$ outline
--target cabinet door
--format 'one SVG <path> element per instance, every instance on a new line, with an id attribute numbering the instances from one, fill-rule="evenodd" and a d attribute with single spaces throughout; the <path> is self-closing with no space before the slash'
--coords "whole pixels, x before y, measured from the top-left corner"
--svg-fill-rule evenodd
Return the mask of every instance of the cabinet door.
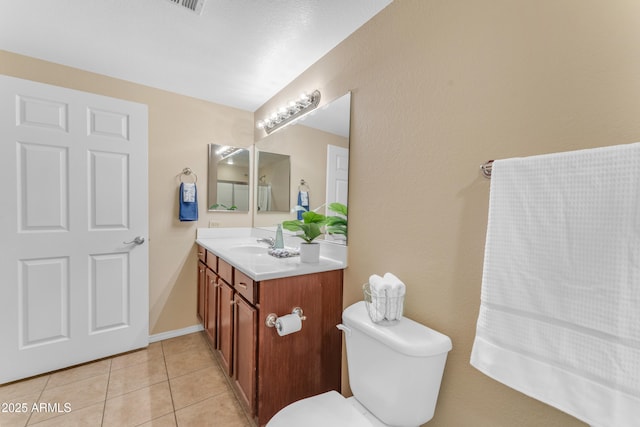
<path id="1" fill-rule="evenodd" d="M 342 269 L 326 272 L 261 281 L 259 285 L 258 294 L 259 298 L 258 349 L 257 407 L 258 425 L 263 425 L 279 410 L 297 400 L 331 390 L 341 391 L 342 341 L 342 332 L 335 327 L 341 322 L 342 306 Z M 300 331 L 286 336 L 279 336 L 276 329 L 267 327 L 264 323 L 269 312 L 284 315 L 290 313 L 294 307 L 301 307 L 306 317 Z"/>
<path id="2" fill-rule="evenodd" d="M 197 316 L 201 324 L 206 327 L 205 323 L 206 297 L 207 285 L 205 273 L 207 268 L 203 262 L 199 261 L 198 264 L 197 296 Z"/>
<path id="3" fill-rule="evenodd" d="M 232 287 L 220 279 L 217 289 L 218 293 L 217 315 L 218 315 L 217 348 L 222 362 L 228 375 L 232 375 L 233 328 L 233 314 L 234 310 L 233 305 L 234 292 Z"/>
<path id="4" fill-rule="evenodd" d="M 217 331 L 217 297 L 218 297 L 216 289 L 218 285 L 218 280 L 217 276 L 214 272 L 207 268 L 205 272 L 206 280 L 206 313 L 204 326 L 207 337 L 214 348 L 216 347 Z"/>
<path id="5" fill-rule="evenodd" d="M 252 416 L 255 412 L 256 392 L 256 372 L 257 362 L 256 358 L 257 344 L 257 310 L 236 293 L 235 315 L 234 346 L 234 359 L 233 370 L 235 383 L 243 402 Z"/>

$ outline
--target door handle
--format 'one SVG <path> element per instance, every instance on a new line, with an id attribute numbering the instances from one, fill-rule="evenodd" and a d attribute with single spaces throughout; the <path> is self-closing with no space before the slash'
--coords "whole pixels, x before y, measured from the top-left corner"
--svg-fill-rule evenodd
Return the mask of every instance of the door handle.
<path id="1" fill-rule="evenodd" d="M 125 244 L 132 244 L 140 245 L 144 243 L 145 241 L 144 237 L 138 236 L 131 241 L 127 242 L 122 242 Z"/>

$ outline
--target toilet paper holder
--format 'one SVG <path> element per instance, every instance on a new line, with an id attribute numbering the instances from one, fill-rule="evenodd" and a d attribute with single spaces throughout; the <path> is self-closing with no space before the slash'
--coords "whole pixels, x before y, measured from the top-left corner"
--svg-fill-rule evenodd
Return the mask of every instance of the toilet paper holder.
<path id="1" fill-rule="evenodd" d="M 269 313 L 266 318 L 265 323 L 267 327 L 275 327 L 278 319 L 278 316 L 274 313 Z M 299 316 L 302 321 L 306 320 L 306 316 L 303 315 L 303 310 L 299 307 L 295 307 L 294 309 L 293 307 L 291 314 L 295 314 Z"/>

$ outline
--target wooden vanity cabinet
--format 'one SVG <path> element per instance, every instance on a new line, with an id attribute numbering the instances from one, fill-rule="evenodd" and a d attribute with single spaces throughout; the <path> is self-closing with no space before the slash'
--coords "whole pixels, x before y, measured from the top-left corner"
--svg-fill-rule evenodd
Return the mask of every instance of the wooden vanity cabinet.
<path id="1" fill-rule="evenodd" d="M 214 269 L 207 264 L 203 280 L 198 272 L 198 290 L 199 302 L 201 295 L 201 281 L 205 283 L 203 296 L 206 300 L 205 325 L 207 336 L 231 382 L 238 398 L 258 426 L 264 426 L 273 415 L 284 407 L 297 400 L 331 390 L 341 390 L 342 336 L 336 325 L 341 323 L 343 270 L 339 270 L 261 281 L 255 281 L 238 269 L 216 256 Z M 271 313 L 281 316 L 290 314 L 295 307 L 301 307 L 305 318 L 300 331 L 280 337 L 276 329 L 265 325 L 266 317 Z M 207 259 L 216 255 L 207 252 Z"/>
<path id="2" fill-rule="evenodd" d="M 224 281 L 220 281 L 218 285 L 219 298 L 218 309 L 218 339 L 216 345 L 219 358 L 227 374 L 231 377 L 232 371 L 232 360 L 234 324 L 234 292 L 232 287 Z"/>
<path id="3" fill-rule="evenodd" d="M 257 345 L 257 322 L 258 310 L 237 293 L 235 299 L 234 334 L 233 369 L 232 377 L 237 390 L 238 397 L 252 415 L 256 413 L 256 395 Z"/>
<path id="4" fill-rule="evenodd" d="M 202 261 L 198 261 L 198 265 L 197 298 L 197 316 L 200 322 L 203 326 L 205 325 L 207 297 L 206 293 L 207 291 L 207 282 L 206 275 L 207 269 L 206 264 Z"/>
<path id="5" fill-rule="evenodd" d="M 204 318 L 203 323 L 204 329 L 210 342 L 215 345 L 217 338 L 217 327 L 218 323 L 217 319 L 218 293 L 217 289 L 218 285 L 218 275 L 210 269 L 208 267 L 205 271 L 206 294 L 205 292 L 206 304 L 206 315 Z"/>

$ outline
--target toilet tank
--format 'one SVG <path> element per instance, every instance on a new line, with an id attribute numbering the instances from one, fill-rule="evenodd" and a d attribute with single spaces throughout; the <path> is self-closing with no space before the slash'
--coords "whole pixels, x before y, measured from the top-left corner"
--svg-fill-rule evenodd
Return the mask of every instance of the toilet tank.
<path id="1" fill-rule="evenodd" d="M 365 408 L 383 422 L 391 426 L 416 427 L 430 420 L 433 416 L 446 360 L 447 354 L 453 347 L 449 337 L 405 317 L 393 326 L 381 326 L 373 323 L 368 316 L 365 303 L 361 301 L 345 309 L 343 313 L 343 323 L 347 328 L 345 335 L 350 386 L 354 396 Z"/>

